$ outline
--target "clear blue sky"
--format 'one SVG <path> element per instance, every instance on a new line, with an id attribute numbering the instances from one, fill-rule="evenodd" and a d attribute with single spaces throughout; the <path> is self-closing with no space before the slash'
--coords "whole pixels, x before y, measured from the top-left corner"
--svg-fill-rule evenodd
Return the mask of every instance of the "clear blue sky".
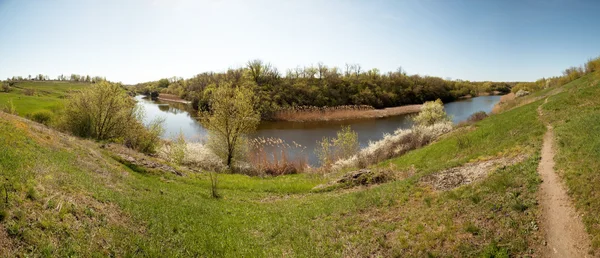
<path id="1" fill-rule="evenodd" d="M 403 67 L 408 73 L 471 80 L 528 81 L 559 74 L 564 68 L 584 63 L 588 58 L 600 55 L 600 1 L 566 0 L 525 0 L 519 1 L 493 0 L 370 1 L 314 0 L 310 1 L 250 0 L 229 1 L 223 0 L 92 0 L 85 1 L 64 0 L 0 0 L 0 79 L 15 75 L 46 74 L 52 76 L 74 73 L 106 76 L 109 80 L 134 83 L 174 76 L 189 77 L 204 71 L 223 71 L 230 67 L 239 67 L 249 60 L 258 58 L 271 63 L 281 70 L 323 62 L 328 65 L 341 67 L 346 63 L 359 63 L 364 69 L 377 68 L 384 72 Z"/>

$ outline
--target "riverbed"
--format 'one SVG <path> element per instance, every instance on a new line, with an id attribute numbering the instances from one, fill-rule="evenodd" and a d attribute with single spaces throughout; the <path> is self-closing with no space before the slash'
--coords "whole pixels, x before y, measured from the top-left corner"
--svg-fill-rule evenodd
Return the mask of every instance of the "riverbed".
<path id="1" fill-rule="evenodd" d="M 281 139 L 294 148 L 288 158 L 293 159 L 295 155 L 300 155 L 308 159 L 308 163 L 313 166 L 318 165 L 318 160 L 314 152 L 316 143 L 324 137 L 335 137 L 337 131 L 343 126 L 350 126 L 358 135 L 360 147 L 366 147 L 370 141 L 376 141 L 383 138 L 384 133 L 392 133 L 399 128 L 410 128 L 412 125 L 411 114 L 402 115 L 380 118 L 319 122 L 262 121 L 256 132 L 251 135 L 252 138 L 260 137 Z M 164 119 L 165 133 L 161 136 L 166 139 L 173 138 L 181 131 L 188 141 L 202 142 L 208 133 L 197 120 L 196 115 L 189 104 L 149 100 L 141 95 L 135 97 L 139 107 L 145 112 L 145 122 L 159 117 Z M 495 104 L 499 101 L 500 96 L 482 96 L 448 103 L 444 105 L 446 112 L 451 116 L 454 123 L 466 120 L 472 114 L 479 111 L 490 112 Z M 296 144 L 303 146 L 295 148 Z"/>

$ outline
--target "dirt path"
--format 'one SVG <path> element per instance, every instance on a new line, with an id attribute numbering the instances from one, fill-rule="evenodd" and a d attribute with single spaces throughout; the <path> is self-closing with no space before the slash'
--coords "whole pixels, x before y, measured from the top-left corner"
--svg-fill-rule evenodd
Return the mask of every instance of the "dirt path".
<path id="1" fill-rule="evenodd" d="M 540 224 L 542 229 L 545 234 L 545 239 L 547 244 L 544 251 L 544 257 L 590 257 L 588 252 L 590 244 L 589 237 L 585 230 L 584 226 L 573 205 L 561 181 L 561 178 L 554 172 L 554 137 L 552 125 L 547 125 L 547 131 L 543 138 L 543 144 L 541 154 L 541 160 L 538 168 L 538 172 L 543 180 L 538 194 L 538 198 L 542 211 Z M 540 116 L 543 116 L 541 106 L 537 109 Z"/>

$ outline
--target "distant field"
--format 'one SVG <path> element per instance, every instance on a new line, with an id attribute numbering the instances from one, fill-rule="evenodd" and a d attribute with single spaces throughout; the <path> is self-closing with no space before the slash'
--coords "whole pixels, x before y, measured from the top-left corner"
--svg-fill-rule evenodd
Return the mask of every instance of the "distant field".
<path id="1" fill-rule="evenodd" d="M 55 111 L 61 108 L 67 95 L 74 91 L 82 89 L 88 86 L 88 83 L 78 83 L 51 81 L 29 81 L 27 82 L 18 82 L 12 87 L 10 93 L 0 92 L 0 111 L 11 99 L 18 114 L 22 116 L 26 116 L 40 110 L 46 110 Z"/>

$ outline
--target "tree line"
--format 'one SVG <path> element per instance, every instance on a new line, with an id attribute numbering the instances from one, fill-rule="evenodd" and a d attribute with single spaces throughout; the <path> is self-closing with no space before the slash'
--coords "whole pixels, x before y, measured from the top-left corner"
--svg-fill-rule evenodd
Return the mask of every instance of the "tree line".
<path id="1" fill-rule="evenodd" d="M 79 82 L 98 83 L 96 82 L 106 81 L 105 77 L 98 76 L 82 75 L 76 74 L 72 74 L 69 76 L 61 74 L 54 79 L 52 79 L 47 75 L 39 74 L 34 76 L 30 75 L 26 77 L 20 76 L 12 76 L 11 78 L 7 78 L 7 81 L 62 81 Z"/>
<path id="2" fill-rule="evenodd" d="M 155 97 L 160 93 L 172 94 L 193 102 L 194 109 L 203 110 L 210 109 L 209 100 L 212 92 L 221 84 L 230 84 L 234 86 L 247 86 L 252 89 L 260 102 L 260 111 L 264 118 L 273 112 L 285 107 L 307 106 L 326 107 L 348 105 L 367 105 L 376 108 L 382 108 L 413 104 L 419 104 L 429 101 L 440 99 L 445 102 L 452 101 L 468 95 L 475 96 L 482 93 L 491 93 L 495 92 L 508 93 L 517 82 L 477 82 L 445 79 L 431 76 L 409 75 L 401 69 L 391 72 L 383 73 L 376 69 L 364 70 L 360 65 L 348 64 L 344 68 L 330 67 L 320 63 L 316 66 L 302 67 L 287 70 L 284 76 L 274 65 L 258 60 L 251 60 L 243 67 L 235 69 L 229 69 L 225 72 L 205 72 L 188 79 L 176 77 L 138 84 L 134 86 L 137 92 Z"/>

